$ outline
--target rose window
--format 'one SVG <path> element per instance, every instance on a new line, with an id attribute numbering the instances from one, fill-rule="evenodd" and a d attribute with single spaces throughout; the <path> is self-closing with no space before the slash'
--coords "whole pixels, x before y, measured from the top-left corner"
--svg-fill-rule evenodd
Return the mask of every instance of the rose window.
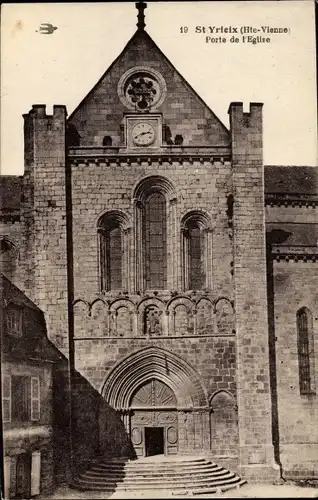
<path id="1" fill-rule="evenodd" d="M 118 85 L 118 90 L 119 96 L 125 106 L 135 111 L 143 111 L 152 110 L 161 105 L 165 97 L 166 91 L 166 87 L 164 79 L 157 71 L 142 67 L 138 67 L 125 73 L 121 78 Z"/>

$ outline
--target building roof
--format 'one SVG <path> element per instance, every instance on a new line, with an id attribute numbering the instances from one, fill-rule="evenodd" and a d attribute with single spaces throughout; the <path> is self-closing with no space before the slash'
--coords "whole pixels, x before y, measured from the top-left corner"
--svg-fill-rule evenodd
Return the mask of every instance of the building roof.
<path id="1" fill-rule="evenodd" d="M 49 339 L 48 340 L 45 320 L 43 312 L 16 286 L 9 280 L 4 275 L 0 274 L 1 294 L 1 303 L 4 313 L 8 305 L 13 304 L 23 309 L 23 331 L 22 335 L 18 337 L 7 334 L 5 328 L 2 342 L 3 346 L 3 353 L 7 359 L 17 360 L 45 362 L 58 362 L 64 357 Z"/>
<path id="2" fill-rule="evenodd" d="M 271 165 L 269 166 L 265 166 L 265 194 L 297 194 L 318 195 L 318 167 L 298 166 L 281 166 Z"/>
<path id="3" fill-rule="evenodd" d="M 275 223 L 266 223 L 266 231 L 271 240 L 271 244 L 293 247 L 317 247 L 318 237 L 318 224 L 312 223 L 282 223 L 279 222 Z"/>
<path id="4" fill-rule="evenodd" d="M 38 308 L 25 294 L 4 275 L 0 273 L 0 278 L 2 281 L 2 297 L 5 301 L 7 303 L 11 302 L 17 305 L 22 307 L 26 307 L 42 313 L 41 309 Z"/>
<path id="5" fill-rule="evenodd" d="M 19 211 L 20 207 L 22 192 L 22 186 L 23 176 L 13 176 L 0 176 L 0 211 Z"/>

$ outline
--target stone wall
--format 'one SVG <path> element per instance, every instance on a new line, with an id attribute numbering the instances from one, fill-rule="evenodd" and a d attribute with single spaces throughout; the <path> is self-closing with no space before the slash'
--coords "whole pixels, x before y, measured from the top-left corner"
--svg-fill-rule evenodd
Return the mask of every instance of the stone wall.
<path id="1" fill-rule="evenodd" d="M 35 104 L 29 114 L 24 115 L 25 123 L 25 161 L 24 194 L 21 217 L 25 227 L 26 242 L 23 255 L 23 270 L 25 279 L 24 288 L 29 296 L 45 313 L 49 337 L 63 352 L 67 353 L 67 281 L 66 236 L 65 141 L 66 113 L 65 106 L 54 106 L 53 115 L 46 115 L 45 106 Z"/>
<path id="2" fill-rule="evenodd" d="M 264 200 L 264 175 L 262 141 L 262 104 L 250 104 L 250 113 L 243 113 L 243 103 L 232 103 L 229 109 L 232 139 L 233 188 L 234 202 L 234 265 L 237 355 L 238 413 L 240 449 L 240 463 L 242 474 L 252 480 L 261 477 L 277 479 L 279 471 L 275 468 L 272 442 L 270 385 L 269 366 L 266 270 L 266 254 Z"/>
<path id="3" fill-rule="evenodd" d="M 315 356 L 315 376 L 314 385 L 317 393 L 318 383 L 318 346 L 317 311 L 318 296 L 317 292 L 318 270 L 317 262 L 309 261 L 296 261 L 292 259 L 287 262 L 283 260 L 279 262 L 274 261 L 274 303 L 275 325 L 278 409 L 280 452 L 284 475 L 298 477 L 317 476 L 318 437 L 317 425 L 318 417 L 318 411 L 317 394 L 300 394 L 296 316 L 298 310 L 302 307 L 306 307 L 311 311 L 313 318 L 314 348 Z"/>

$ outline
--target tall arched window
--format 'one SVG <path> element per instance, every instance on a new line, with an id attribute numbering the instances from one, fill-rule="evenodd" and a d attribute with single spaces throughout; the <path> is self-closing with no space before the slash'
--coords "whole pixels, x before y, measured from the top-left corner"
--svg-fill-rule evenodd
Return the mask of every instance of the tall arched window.
<path id="1" fill-rule="evenodd" d="M 127 276 L 124 276 L 125 253 L 124 228 L 126 221 L 124 215 L 118 212 L 109 212 L 100 219 L 98 228 L 100 244 L 100 279 L 101 291 L 122 290 L 127 279 Z"/>
<path id="2" fill-rule="evenodd" d="M 311 393 L 315 391 L 314 355 L 314 343 L 312 321 L 312 316 L 310 310 L 304 307 L 297 312 L 297 334 L 298 352 L 299 374 L 300 393 Z"/>
<path id="3" fill-rule="evenodd" d="M 174 231 L 176 216 L 176 195 L 174 187 L 168 179 L 164 177 L 154 175 L 146 177 L 139 182 L 133 192 L 134 206 L 134 265 L 133 269 L 134 279 L 134 288 L 137 293 L 146 290 L 167 290 L 174 286 L 175 280 L 174 254 L 176 246 L 175 242 L 176 236 Z"/>
<path id="4" fill-rule="evenodd" d="M 184 217 L 182 223 L 182 264 L 183 286 L 185 290 L 199 290 L 210 287 L 210 272 L 211 270 L 210 261 L 211 241 L 210 243 L 211 232 L 209 232 L 209 219 L 205 214 L 198 212 L 191 212 Z"/>
<path id="5" fill-rule="evenodd" d="M 167 254 L 166 215 L 166 200 L 164 195 L 160 192 L 156 191 L 148 195 L 145 202 L 144 225 L 145 259 L 145 275 L 146 289 L 166 289 L 167 262 Z"/>
<path id="6" fill-rule="evenodd" d="M 189 221 L 187 233 L 189 252 L 188 258 L 189 260 L 189 288 L 199 290 L 203 288 L 205 284 L 204 265 L 203 259 L 204 243 L 203 239 L 204 239 L 202 230 L 197 220 L 192 220 L 194 221 Z"/>

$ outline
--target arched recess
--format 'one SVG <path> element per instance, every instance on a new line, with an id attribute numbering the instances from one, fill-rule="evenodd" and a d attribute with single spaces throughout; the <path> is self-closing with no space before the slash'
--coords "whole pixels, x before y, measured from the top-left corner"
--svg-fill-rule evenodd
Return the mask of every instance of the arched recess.
<path id="1" fill-rule="evenodd" d="M 128 409 L 133 395 L 141 385 L 151 379 L 156 379 L 164 383 L 172 390 L 176 397 L 178 408 L 207 407 L 207 402 L 206 395 L 198 375 L 192 367 L 178 356 L 170 352 L 160 348 L 154 347 L 149 347 L 132 354 L 116 365 L 106 380 L 101 392 L 106 401 L 113 409 L 120 410 Z"/>
<path id="2" fill-rule="evenodd" d="M 136 330 L 135 325 L 135 320 L 136 316 L 135 307 L 134 303 L 130 300 L 125 298 L 126 299 L 117 299 L 111 303 L 109 310 L 110 332 L 110 336 L 121 337 L 128 337 L 134 335 Z"/>
<path id="3" fill-rule="evenodd" d="M 89 305 L 86 300 L 78 299 L 73 302 L 74 325 L 75 331 L 75 337 L 84 337 L 88 336 L 89 311 Z"/>
<path id="4" fill-rule="evenodd" d="M 129 282 L 130 254 L 129 250 L 130 246 L 130 225 L 128 216 L 124 212 L 117 210 L 106 211 L 99 219 L 97 229 L 99 240 L 99 260 L 100 290 L 104 292 L 118 290 L 129 291 Z"/>
<path id="5" fill-rule="evenodd" d="M 224 390 L 220 390 L 213 394 L 210 400 L 211 413 L 210 422 L 211 450 L 215 456 L 232 457 L 238 454 L 239 437 L 238 430 L 238 415 L 236 401 L 232 394 Z"/>
<path id="6" fill-rule="evenodd" d="M 226 297 L 219 297 L 214 303 L 214 310 L 216 327 L 218 334 L 222 335 L 226 335 L 235 333 L 235 315 L 234 311 L 233 302 Z"/>
<path id="7" fill-rule="evenodd" d="M 154 290 L 164 290 L 172 288 L 175 281 L 175 267 L 169 255 L 173 255 L 172 249 L 175 248 L 176 238 L 174 227 L 176 216 L 176 193 L 173 185 L 167 178 L 153 174 L 143 179 L 138 183 L 133 192 L 134 208 L 134 231 L 135 253 L 134 280 L 135 291 Z"/>
<path id="8" fill-rule="evenodd" d="M 181 221 L 181 250 L 182 282 L 183 290 L 194 290 L 211 289 L 212 285 L 212 267 L 211 263 L 212 243 L 212 235 L 210 215 L 207 212 L 198 210 L 192 210 L 184 215 Z"/>
<path id="9" fill-rule="evenodd" d="M 93 301 L 90 305 L 89 318 L 89 334 L 91 337 L 98 336 L 103 336 L 108 335 L 109 328 L 108 323 L 108 305 L 105 301 L 100 298 Z"/>
<path id="10" fill-rule="evenodd" d="M 194 335 L 194 315 L 195 303 L 188 297 L 178 296 L 173 298 L 168 302 L 167 306 L 169 322 L 169 330 L 168 328 L 169 335 L 183 336 Z"/>

